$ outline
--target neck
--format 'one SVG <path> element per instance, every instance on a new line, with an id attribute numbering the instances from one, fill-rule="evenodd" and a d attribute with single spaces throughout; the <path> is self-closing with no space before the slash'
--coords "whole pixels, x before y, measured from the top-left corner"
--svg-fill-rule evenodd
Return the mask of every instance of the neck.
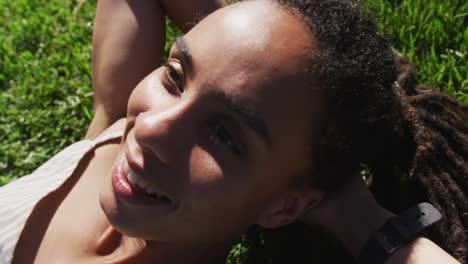
<path id="1" fill-rule="evenodd" d="M 112 259 L 116 263 L 208 263 L 224 263 L 230 248 L 233 242 L 227 242 L 207 244 L 180 244 L 151 241 L 125 236 L 110 225 L 100 236 L 95 245 L 96 255 Z"/>

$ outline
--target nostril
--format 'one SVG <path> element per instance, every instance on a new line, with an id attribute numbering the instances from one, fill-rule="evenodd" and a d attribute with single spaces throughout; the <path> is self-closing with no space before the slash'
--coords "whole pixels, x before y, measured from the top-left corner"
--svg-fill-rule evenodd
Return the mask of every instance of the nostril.
<path id="1" fill-rule="evenodd" d="M 132 163 L 134 167 L 136 167 L 140 168 L 144 167 L 144 155 L 143 151 L 139 148 L 138 144 L 134 143 L 131 138 L 126 141 L 125 145 L 125 154 L 128 162 Z"/>
<path id="2" fill-rule="evenodd" d="M 160 165 L 167 166 L 176 159 L 175 154 L 177 146 L 174 145 L 170 137 L 164 133 L 160 133 L 156 131 L 151 131 L 142 133 L 138 136 L 136 136 L 136 140 L 141 152 L 144 159 L 144 163 L 147 164 L 156 163 Z"/>
<path id="3" fill-rule="evenodd" d="M 134 130 L 134 135 L 136 142 L 144 151 L 148 157 L 155 158 L 162 163 L 166 165 L 173 164 L 180 158 L 181 153 L 190 143 L 190 129 L 195 122 L 193 118 L 188 114 L 187 109 L 183 104 L 178 104 L 171 107 L 160 109 L 155 109 L 152 111 L 147 111 L 137 115 Z"/>

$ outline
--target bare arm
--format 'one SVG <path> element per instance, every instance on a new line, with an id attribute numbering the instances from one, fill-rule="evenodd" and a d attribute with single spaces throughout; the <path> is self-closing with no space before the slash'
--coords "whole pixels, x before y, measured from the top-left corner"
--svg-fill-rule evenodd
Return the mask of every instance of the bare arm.
<path id="1" fill-rule="evenodd" d="M 425 238 L 418 238 L 410 244 L 400 249 L 389 258 L 386 264 L 423 264 L 432 263 L 455 264 L 460 263 L 451 256 L 437 245 L 430 240 Z"/>
<path id="2" fill-rule="evenodd" d="M 373 232 L 381 227 L 393 214 L 380 206 L 375 199 L 362 180 L 358 179 L 345 190 L 333 197 L 328 198 L 316 207 L 311 209 L 306 215 L 303 220 L 306 224 L 320 224 L 332 231 L 354 257 L 358 257 L 364 245 Z M 385 264 L 416 264 L 439 263 L 443 264 L 460 263 L 433 242 L 426 238 L 421 237 L 399 249 L 386 260 Z"/>
<path id="3" fill-rule="evenodd" d="M 205 16 L 223 5 L 223 0 L 199 0 L 193 1 L 171 0 L 145 0 L 98 0 L 93 37 L 93 54 L 92 58 L 94 103 L 95 114 L 85 138 L 94 138 L 118 119 L 126 116 L 126 109 L 129 96 L 138 82 L 160 65 L 164 51 L 165 37 L 165 14 L 169 15 L 182 30 L 187 31 L 193 26 L 196 19 Z"/>

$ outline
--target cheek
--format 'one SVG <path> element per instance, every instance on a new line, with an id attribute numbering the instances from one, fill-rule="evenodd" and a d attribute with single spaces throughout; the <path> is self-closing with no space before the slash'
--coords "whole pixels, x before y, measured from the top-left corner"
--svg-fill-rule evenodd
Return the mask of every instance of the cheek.
<path id="1" fill-rule="evenodd" d="M 223 200 L 223 195 L 228 190 L 233 188 L 231 187 L 237 183 L 227 178 L 230 174 L 229 169 L 221 166 L 222 162 L 218 160 L 209 152 L 199 146 L 195 146 L 190 153 L 188 172 L 188 185 L 189 195 L 192 196 L 191 200 L 198 200 L 203 203 L 210 204 L 214 202 L 221 202 Z"/>
<path id="2" fill-rule="evenodd" d="M 195 147 L 192 151 L 189 161 L 188 196 L 184 198 L 190 202 L 191 208 L 196 210 L 198 217 L 203 218 L 205 222 L 208 219 L 216 219 L 218 222 L 222 218 L 222 225 L 227 226 L 233 226 L 237 225 L 245 227 L 246 223 L 251 224 L 260 209 L 257 201 L 257 195 L 262 195 L 262 188 L 257 187 L 256 177 L 250 172 L 250 168 L 241 162 L 221 160 L 222 158 L 215 157 L 200 147 Z"/>
<path id="3" fill-rule="evenodd" d="M 211 208 L 220 206 L 226 208 L 241 208 L 242 200 L 238 197 L 245 197 L 249 184 L 247 175 L 247 168 L 236 162 L 223 160 L 219 155 L 215 155 L 196 145 L 192 150 L 189 161 L 187 185 L 189 200 L 198 202 L 200 207 Z"/>
<path id="4" fill-rule="evenodd" d="M 226 188 L 229 183 L 227 182 L 225 169 L 221 167 L 219 160 L 216 160 L 214 156 L 210 153 L 204 149 L 198 146 L 196 146 L 192 149 L 189 160 L 188 183 L 190 187 L 190 191 L 195 193 L 202 194 L 214 193 L 219 192 Z"/>

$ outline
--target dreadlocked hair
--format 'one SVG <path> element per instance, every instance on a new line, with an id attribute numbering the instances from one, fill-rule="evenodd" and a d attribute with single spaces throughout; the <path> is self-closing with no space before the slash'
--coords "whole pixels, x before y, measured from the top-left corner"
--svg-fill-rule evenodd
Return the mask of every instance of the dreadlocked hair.
<path id="1" fill-rule="evenodd" d="M 414 154 L 407 172 L 406 179 L 410 180 L 410 184 L 406 189 L 406 196 L 413 201 L 429 200 L 434 206 L 440 210 L 444 218 L 435 228 L 431 230 L 432 239 L 463 263 L 467 261 L 468 242 L 466 229 L 468 225 L 468 201 L 466 197 L 468 190 L 468 165 L 467 161 L 468 153 L 468 106 L 461 103 L 445 95 L 422 86 L 417 86 L 414 80 L 414 66 L 408 63 L 407 59 L 401 58 L 399 62 L 400 66 L 400 75 L 395 84 L 397 95 L 401 103 L 402 118 L 406 121 L 415 145 Z M 387 181 L 376 177 L 376 186 L 382 194 L 386 195 L 383 190 Z M 379 171 L 380 164 L 376 164 L 375 170 Z M 394 207 L 398 208 L 402 204 L 400 200 L 400 205 L 395 203 Z M 411 190 L 415 191 L 411 198 Z M 413 195 L 417 192 L 417 196 Z"/>
<path id="2" fill-rule="evenodd" d="M 429 201 L 443 214 L 443 220 L 429 230 L 429 237 L 453 256 L 463 263 L 467 260 L 467 247 L 468 204 L 466 197 L 468 189 L 468 169 L 467 165 L 468 145 L 468 107 L 447 96 L 430 89 L 417 85 L 414 67 L 404 58 L 399 58 L 391 48 L 387 40 L 381 35 L 371 15 L 358 0 L 274 0 L 274 2 L 304 21 L 319 44 L 318 52 L 312 52 L 313 74 L 326 93 L 328 117 L 323 122 L 323 129 L 319 146 L 314 147 L 315 166 L 309 182 L 330 193 L 345 187 L 347 182 L 365 168 L 369 173 L 370 186 L 380 204 L 396 213 L 421 201 Z M 311 244 L 320 246 L 320 250 L 327 252 L 323 247 L 324 240 L 312 241 L 303 234 L 309 234 L 297 223 L 287 227 L 261 233 L 263 249 L 274 258 L 264 262 L 282 263 L 285 259 L 290 263 L 308 263 L 303 259 L 311 259 Z M 335 261 L 353 263 L 351 255 L 344 253 L 331 255 Z M 259 232 L 250 232 L 248 235 L 259 241 Z M 330 248 L 343 249 L 331 240 Z M 253 247 L 259 252 L 260 244 L 254 242 Z M 327 253 L 327 262 L 333 262 Z M 260 258 L 256 256 L 256 263 L 260 263 Z"/>

